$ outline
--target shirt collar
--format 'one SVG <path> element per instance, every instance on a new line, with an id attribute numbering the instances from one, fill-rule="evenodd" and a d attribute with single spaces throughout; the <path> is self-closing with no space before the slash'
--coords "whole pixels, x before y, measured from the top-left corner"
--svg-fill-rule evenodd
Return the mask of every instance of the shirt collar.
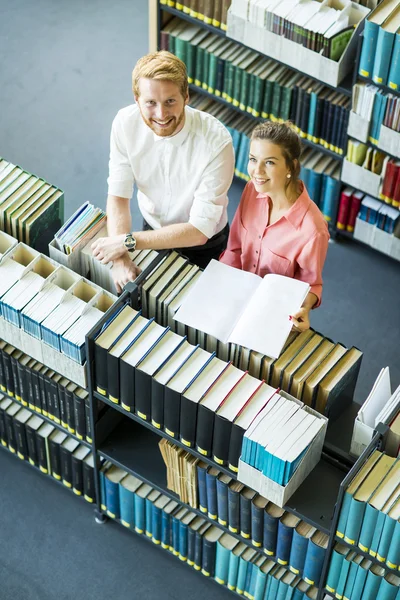
<path id="1" fill-rule="evenodd" d="M 153 138 L 155 142 L 163 141 L 171 144 L 177 147 L 181 145 L 186 139 L 188 135 L 191 128 L 191 115 L 190 111 L 188 111 L 185 105 L 185 122 L 183 127 L 180 132 L 175 135 L 166 137 L 158 136 L 153 131 Z"/>
<path id="2" fill-rule="evenodd" d="M 284 218 L 296 229 L 300 227 L 302 223 L 303 219 L 309 208 L 311 201 L 305 186 L 301 180 L 301 183 L 303 188 L 300 195 L 290 209 L 285 213 Z M 255 198 L 269 198 L 268 194 L 259 193 Z"/>

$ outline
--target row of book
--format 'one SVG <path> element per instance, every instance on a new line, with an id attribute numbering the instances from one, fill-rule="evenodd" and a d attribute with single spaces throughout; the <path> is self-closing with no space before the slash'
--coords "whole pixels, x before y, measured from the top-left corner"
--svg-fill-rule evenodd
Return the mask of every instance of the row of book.
<path id="1" fill-rule="evenodd" d="M 216 352 L 217 356 L 223 360 L 229 360 L 236 366 L 276 388 L 279 387 L 323 414 L 329 399 L 333 402 L 336 395 L 331 369 L 336 364 L 336 372 L 340 373 L 339 378 L 342 382 L 341 395 L 345 397 L 347 384 L 356 374 L 361 354 L 354 348 L 347 350 L 342 344 L 336 344 L 311 330 L 298 335 L 290 334 L 279 358 L 274 359 L 234 344 L 221 344 L 213 336 L 205 335 L 174 320 L 174 315 L 187 297 L 200 275 L 198 268 L 189 265 L 180 258 L 169 254 L 143 282 L 141 289 L 143 315 L 149 318 L 153 318 L 164 327 L 168 326 L 181 335 L 186 335 L 190 343 L 197 344 L 211 352 Z"/>
<path id="2" fill-rule="evenodd" d="M 181 11 L 186 14 L 205 23 L 207 25 L 211 25 L 214 27 L 220 28 L 225 32 L 227 28 L 227 14 L 232 0 L 160 0 L 160 5 L 166 5 Z"/>
<path id="3" fill-rule="evenodd" d="M 383 567 L 376 563 L 374 563 L 363 555 L 359 554 L 343 544 L 337 543 L 333 549 L 329 570 L 326 583 L 326 588 L 336 599 L 353 600 L 373 599 L 380 600 L 399 600 L 400 596 L 400 577 L 392 573 L 388 573 Z"/>
<path id="4" fill-rule="evenodd" d="M 353 91 L 352 110 L 361 117 L 370 122 L 368 139 L 377 146 L 379 142 L 381 125 L 400 133 L 400 97 L 383 91 L 379 88 L 371 84 L 367 84 L 363 82 L 353 85 Z"/>
<path id="5" fill-rule="evenodd" d="M 205 575 L 216 579 L 217 582 L 249 598 L 274 600 L 285 596 L 288 592 L 290 598 L 316 598 L 317 587 L 312 586 L 295 574 L 264 556 L 211 523 L 203 517 L 197 515 L 152 487 L 107 461 L 100 472 L 102 496 L 102 508 L 111 518 L 118 519 L 125 526 L 135 530 L 138 534 L 144 534 L 156 544 L 167 550 Z"/>
<path id="6" fill-rule="evenodd" d="M 386 85 L 391 88 L 397 90 L 400 86 L 400 10 L 397 0 L 383 0 L 368 16 L 365 21 L 364 33 L 359 66 L 359 71 L 360 75 L 370 78 L 376 83 Z"/>
<path id="7" fill-rule="evenodd" d="M 41 251 L 46 252 L 47 246 L 62 222 L 64 217 L 64 193 L 58 188 L 50 184 L 43 179 L 0 157 L 0 229 L 21 241 Z"/>
<path id="8" fill-rule="evenodd" d="M 337 536 L 352 546 L 356 547 L 375 558 L 381 563 L 385 563 L 392 569 L 400 569 L 400 460 L 375 450 L 354 478 L 345 492 L 337 527 Z"/>
<path id="9" fill-rule="evenodd" d="M 6 254 L 0 263 L 0 313 L 3 318 L 32 337 L 32 341 L 40 340 L 82 365 L 85 361 L 85 335 L 117 298 L 104 291 L 98 286 L 79 276 L 71 270 L 58 264 L 54 261 L 20 242 Z"/>
<path id="10" fill-rule="evenodd" d="M 75 436 L 80 440 L 86 440 L 88 444 L 92 442 L 89 395 L 87 391 L 9 344 L 0 340 L 0 389 L 10 397 L 18 401 L 22 406 L 27 407 L 38 414 L 43 415 Z"/>
<path id="11" fill-rule="evenodd" d="M 394 234 L 399 238 L 400 230 L 400 211 L 390 206 L 384 205 L 376 199 L 366 196 L 361 203 L 358 218 L 391 235 Z"/>
<path id="12" fill-rule="evenodd" d="M 359 215 L 361 204 L 366 196 L 363 192 L 358 191 L 351 187 L 346 187 L 341 191 L 338 209 L 336 227 L 340 230 L 345 230 L 351 233 L 355 232 L 354 231 L 357 216 Z M 370 198 L 374 201 L 376 199 Z"/>
<path id="13" fill-rule="evenodd" d="M 94 474 L 94 460 L 90 448 L 81 443 L 42 418 L 8 398 L 1 395 L 0 404 L 0 438 L 2 445 L 18 456 L 22 460 L 27 460 L 32 465 L 40 469 L 42 473 L 50 475 L 70 489 L 78 496 L 82 496 L 90 503 L 95 502 Z"/>
<path id="14" fill-rule="evenodd" d="M 294 124 L 300 136 L 313 143 L 321 145 L 339 154 L 343 154 L 351 99 L 302 74 L 263 56 L 251 49 L 243 50 L 242 46 L 233 41 L 228 42 L 224 39 L 201 28 L 174 18 L 161 30 L 161 46 L 178 56 L 187 65 L 189 82 L 228 102 L 239 109 L 256 117 L 268 118 L 277 121 L 290 119 Z"/>
<path id="15" fill-rule="evenodd" d="M 273 2 L 260 3 L 255 0 L 244 3 L 239 0 L 232 0 L 231 13 L 238 17 L 249 21 L 258 25 L 262 24 L 263 29 L 301 45 L 310 50 L 336 61 L 340 59 L 354 31 L 354 27 L 361 19 L 364 14 L 353 13 L 351 3 L 346 1 L 337 6 L 333 2 L 323 5 L 315 0 L 308 0 L 301 2 L 294 0 L 283 2 L 271 1 Z"/>

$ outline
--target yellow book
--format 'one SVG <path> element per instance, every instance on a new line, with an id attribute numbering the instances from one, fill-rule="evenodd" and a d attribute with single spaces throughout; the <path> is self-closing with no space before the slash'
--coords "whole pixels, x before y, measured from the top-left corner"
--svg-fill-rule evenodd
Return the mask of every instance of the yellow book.
<path id="1" fill-rule="evenodd" d="M 302 400 L 307 405 L 311 406 L 314 387 L 311 387 L 311 392 L 309 399 L 305 391 L 304 386 L 308 382 L 308 378 L 312 376 L 320 367 L 328 356 L 333 353 L 342 355 L 347 349 L 338 344 L 338 349 L 335 348 L 335 344 L 328 340 L 324 340 L 316 350 L 294 374 L 290 383 L 289 392 L 297 398 Z"/>

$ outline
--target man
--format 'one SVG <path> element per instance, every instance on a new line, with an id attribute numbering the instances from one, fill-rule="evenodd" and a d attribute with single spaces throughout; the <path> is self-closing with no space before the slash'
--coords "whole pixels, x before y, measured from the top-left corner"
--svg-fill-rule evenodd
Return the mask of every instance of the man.
<path id="1" fill-rule="evenodd" d="M 125 284 L 136 277 L 140 270 L 130 261 L 129 253 L 136 249 L 180 249 L 192 261 L 204 268 L 213 257 L 217 259 L 226 246 L 229 229 L 227 216 L 228 192 L 234 172 L 234 153 L 230 134 L 215 117 L 187 106 L 189 99 L 186 67 L 182 61 L 169 52 L 161 51 L 144 56 L 137 62 L 132 75 L 133 91 L 136 103 L 119 111 L 113 123 L 111 135 L 107 205 L 108 237 L 99 239 L 92 245 L 93 255 L 104 264 L 113 261 L 112 273 L 117 290 L 121 291 Z M 144 219 L 143 231 L 131 232 L 130 200 L 135 182 L 138 189 L 138 205 Z"/>

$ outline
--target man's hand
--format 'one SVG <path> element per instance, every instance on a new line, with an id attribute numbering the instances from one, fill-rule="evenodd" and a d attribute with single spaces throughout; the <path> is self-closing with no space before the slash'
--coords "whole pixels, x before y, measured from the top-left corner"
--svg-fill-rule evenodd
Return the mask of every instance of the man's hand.
<path id="1" fill-rule="evenodd" d="M 128 252 L 124 244 L 125 237 L 124 233 L 116 236 L 99 238 L 91 246 L 93 256 L 103 264 L 107 264 L 120 258 Z"/>
<path id="2" fill-rule="evenodd" d="M 310 308 L 306 307 L 302 307 L 298 312 L 291 316 L 291 318 L 293 325 L 293 329 L 297 331 L 301 332 L 305 331 L 310 328 L 310 324 L 309 315 Z"/>
<path id="3" fill-rule="evenodd" d="M 111 271 L 112 276 L 118 293 L 122 292 L 123 288 L 129 281 L 133 281 L 141 273 L 141 269 L 134 264 L 130 259 L 129 256 L 124 256 L 114 261 Z"/>

